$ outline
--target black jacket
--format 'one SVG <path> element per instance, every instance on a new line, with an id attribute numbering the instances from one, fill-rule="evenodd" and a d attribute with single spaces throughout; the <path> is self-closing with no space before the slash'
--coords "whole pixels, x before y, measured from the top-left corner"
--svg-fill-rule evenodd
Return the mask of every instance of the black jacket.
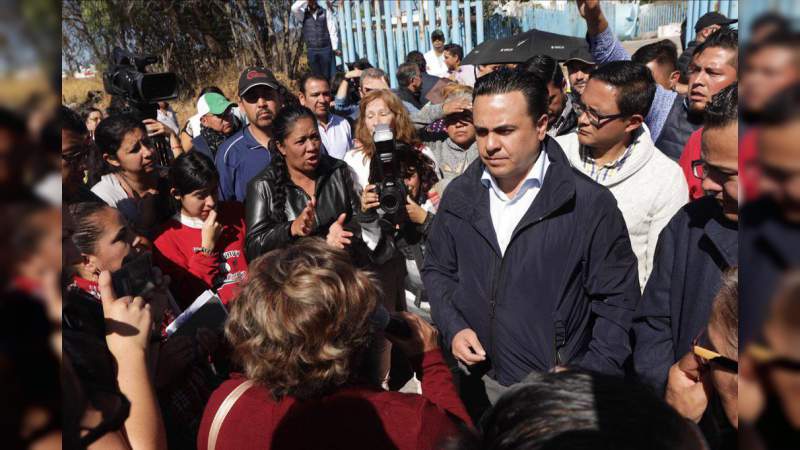
<path id="1" fill-rule="evenodd" d="M 277 222 L 272 219 L 273 204 L 272 200 L 276 193 L 278 178 L 275 161 L 248 183 L 245 207 L 246 229 L 246 245 L 245 250 L 248 261 L 252 261 L 259 256 L 294 240 L 291 234 L 291 223 L 302 211 L 310 199 L 302 189 L 290 181 L 286 184 L 286 199 L 284 207 L 287 217 L 287 221 Z M 322 154 L 317 171 L 315 193 L 316 205 L 316 229 L 312 235 L 325 238 L 330 227 L 343 212 L 347 214 L 345 227 L 354 233 L 350 251 L 359 251 L 359 255 L 363 256 L 365 247 L 361 238 L 361 229 L 356 216 L 360 210 L 360 199 L 355 187 L 349 166 L 342 161 Z"/>
<path id="2" fill-rule="evenodd" d="M 673 160 L 678 161 L 691 134 L 702 126 L 702 115 L 694 114 L 689 111 L 684 96 L 677 95 L 669 112 L 657 141 L 655 143 L 656 147 Z"/>
<path id="3" fill-rule="evenodd" d="M 634 324 L 634 365 L 636 373 L 641 380 L 661 393 L 665 387 L 670 366 L 690 350 L 692 341 L 707 324 L 713 301 L 721 285 L 723 271 L 738 264 L 738 226 L 722 217 L 722 208 L 714 198 L 706 196 L 692 202 L 680 209 L 660 234 L 654 259 L 653 269 L 644 291 Z"/>
<path id="4" fill-rule="evenodd" d="M 487 363 L 475 368 L 507 386 L 520 381 L 532 371 L 546 372 L 558 365 L 573 365 L 608 374 L 620 374 L 631 351 L 628 332 L 640 295 L 636 261 L 622 215 L 611 192 L 572 168 L 559 145 L 548 136 L 542 143 L 543 153 L 550 163 L 540 191 L 514 231 L 504 255 L 500 251 L 490 212 L 490 191 L 480 180 L 485 167 L 480 159 L 473 162 L 465 173 L 451 182 L 440 204 L 430 233 L 422 276 L 431 306 L 434 320 L 449 344 L 460 330 L 471 327 L 487 352 Z"/>
<path id="5" fill-rule="evenodd" d="M 773 298 L 782 275 L 788 270 L 800 268 L 800 224 L 792 224 L 786 221 L 778 205 L 767 196 L 747 205 L 741 210 L 742 233 L 740 253 L 742 260 L 747 261 L 739 270 L 740 286 L 740 342 L 746 343 L 757 337 L 767 313 L 767 307 Z"/>

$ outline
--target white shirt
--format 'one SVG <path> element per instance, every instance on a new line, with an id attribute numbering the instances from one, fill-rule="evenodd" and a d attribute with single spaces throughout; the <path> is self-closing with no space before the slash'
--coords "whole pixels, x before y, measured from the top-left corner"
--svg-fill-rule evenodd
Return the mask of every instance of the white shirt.
<path id="1" fill-rule="evenodd" d="M 91 191 L 111 207 L 118 209 L 131 224 L 135 224 L 139 221 L 140 212 L 138 202 L 133 198 L 129 197 L 119 180 L 112 172 L 101 177 L 100 181 L 91 188 Z"/>
<path id="2" fill-rule="evenodd" d="M 339 159 L 343 159 L 347 151 L 351 148 L 352 134 L 350 125 L 348 121 L 342 117 L 334 114 L 330 114 L 327 126 L 318 121 L 318 128 L 322 143 L 329 156 Z"/>
<path id="3" fill-rule="evenodd" d="M 445 78 L 449 75 L 449 71 L 444 61 L 444 51 L 441 55 L 437 55 L 433 48 L 424 54 L 424 56 L 426 63 L 426 72 L 431 75 Z"/>
<path id="4" fill-rule="evenodd" d="M 532 204 L 541 188 L 549 163 L 546 153 L 543 150 L 526 176 L 519 190 L 513 198 L 509 198 L 499 187 L 493 176 L 485 168 L 481 177 L 481 182 L 490 189 L 490 212 L 493 225 L 499 246 L 503 256 L 513 233 L 518 224 Z"/>

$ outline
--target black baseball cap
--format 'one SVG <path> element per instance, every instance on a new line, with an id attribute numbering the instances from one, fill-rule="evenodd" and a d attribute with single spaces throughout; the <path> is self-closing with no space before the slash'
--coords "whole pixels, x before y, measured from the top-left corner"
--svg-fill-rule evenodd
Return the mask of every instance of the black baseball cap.
<path id="1" fill-rule="evenodd" d="M 724 15 L 720 13 L 712 11 L 703 15 L 703 16 L 699 18 L 695 25 L 695 32 L 698 32 L 703 29 L 709 26 L 715 25 L 719 25 L 723 26 L 732 24 L 738 22 L 738 19 L 729 19 Z"/>
<path id="2" fill-rule="evenodd" d="M 246 91 L 255 86 L 264 85 L 274 89 L 278 89 L 278 82 L 271 71 L 263 67 L 254 66 L 247 68 L 241 73 L 238 84 L 238 95 L 240 96 L 244 95 Z"/>
<path id="3" fill-rule="evenodd" d="M 438 29 L 434 30 L 431 34 L 431 41 L 436 40 L 440 40 L 444 41 L 444 35 L 442 31 Z"/>

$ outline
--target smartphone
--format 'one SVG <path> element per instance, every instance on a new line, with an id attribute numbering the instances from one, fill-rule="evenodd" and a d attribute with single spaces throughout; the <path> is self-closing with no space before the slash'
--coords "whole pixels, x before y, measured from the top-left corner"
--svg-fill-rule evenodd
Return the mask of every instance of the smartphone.
<path id="1" fill-rule="evenodd" d="M 120 269 L 111 274 L 113 287 L 117 297 L 132 296 L 141 296 L 155 287 L 152 271 L 152 257 L 150 252 L 141 252 L 125 261 Z"/>

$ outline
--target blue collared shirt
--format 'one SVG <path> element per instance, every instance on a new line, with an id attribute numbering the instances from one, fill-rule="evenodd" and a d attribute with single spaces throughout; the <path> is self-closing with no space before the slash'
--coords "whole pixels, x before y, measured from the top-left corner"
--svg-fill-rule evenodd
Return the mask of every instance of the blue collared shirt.
<path id="1" fill-rule="evenodd" d="M 318 121 L 318 128 L 322 143 L 328 155 L 338 159 L 343 159 L 345 154 L 352 146 L 352 134 L 349 122 L 341 116 L 334 114 L 329 114 L 329 118 L 328 123 L 324 125 Z"/>
<path id="2" fill-rule="evenodd" d="M 540 149 L 540 155 L 526 176 L 522 185 L 514 197 L 510 198 L 500 189 L 494 177 L 484 168 L 481 178 L 482 184 L 490 189 L 490 212 L 493 226 L 501 252 L 504 254 L 512 236 L 514 230 L 532 204 L 541 188 L 549 163 L 547 154 Z"/>
<path id="3" fill-rule="evenodd" d="M 250 132 L 249 125 L 225 140 L 218 150 L 215 161 L 219 176 L 219 185 L 220 201 L 235 201 L 244 202 L 247 190 L 247 183 L 269 165 L 271 158 L 268 150 L 256 140 Z"/>

